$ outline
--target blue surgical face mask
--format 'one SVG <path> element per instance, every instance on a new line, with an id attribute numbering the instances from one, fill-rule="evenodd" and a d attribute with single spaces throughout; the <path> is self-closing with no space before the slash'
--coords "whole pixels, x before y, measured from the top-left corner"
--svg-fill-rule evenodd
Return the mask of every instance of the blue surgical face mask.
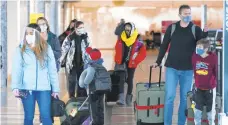
<path id="1" fill-rule="evenodd" d="M 202 53 L 203 55 L 205 51 L 203 50 L 205 49 L 200 48 L 196 48 L 196 54 L 200 55 L 201 57 Z"/>
<path id="2" fill-rule="evenodd" d="M 186 23 L 188 23 L 192 21 L 192 17 L 190 16 L 182 16 L 182 20 Z"/>

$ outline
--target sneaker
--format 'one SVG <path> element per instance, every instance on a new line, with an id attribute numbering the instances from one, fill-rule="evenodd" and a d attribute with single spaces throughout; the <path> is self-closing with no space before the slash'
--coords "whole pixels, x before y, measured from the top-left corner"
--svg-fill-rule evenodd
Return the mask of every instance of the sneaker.
<path id="1" fill-rule="evenodd" d="M 117 101 L 117 105 L 125 105 L 124 93 L 120 93 L 122 94 L 119 94 L 119 99 Z"/>
<path id="2" fill-rule="evenodd" d="M 126 105 L 128 106 L 132 106 L 132 101 L 133 95 L 131 93 L 130 95 L 126 95 Z"/>

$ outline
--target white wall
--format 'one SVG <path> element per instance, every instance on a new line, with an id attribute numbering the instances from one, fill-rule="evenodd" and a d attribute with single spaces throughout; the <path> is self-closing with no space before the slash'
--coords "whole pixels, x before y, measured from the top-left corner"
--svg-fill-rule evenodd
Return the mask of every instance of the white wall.
<path id="1" fill-rule="evenodd" d="M 8 1 L 7 6 L 7 19 L 8 37 L 7 35 L 8 43 L 8 58 L 7 62 L 8 66 L 8 75 L 10 75 L 12 71 L 12 62 L 13 56 L 15 49 L 19 44 L 21 39 L 22 39 L 22 34 L 23 36 L 25 26 L 26 26 L 28 21 L 26 3 L 25 1 L 21 1 L 20 3 L 16 2 L 18 1 Z M 19 5 L 17 4 L 21 4 Z"/>

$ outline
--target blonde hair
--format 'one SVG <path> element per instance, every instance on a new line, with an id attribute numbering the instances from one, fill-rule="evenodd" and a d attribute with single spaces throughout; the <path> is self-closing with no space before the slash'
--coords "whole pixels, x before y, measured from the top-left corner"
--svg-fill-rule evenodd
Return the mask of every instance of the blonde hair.
<path id="1" fill-rule="evenodd" d="M 37 60 L 40 62 L 41 67 L 44 67 L 44 63 L 46 59 L 47 55 L 48 44 L 47 43 L 41 36 L 39 31 L 38 30 L 40 29 L 38 25 L 36 24 L 30 24 L 26 27 L 30 28 L 34 28 L 32 29 L 35 30 L 35 46 L 30 48 L 33 50 Z M 25 51 L 27 44 L 25 37 L 26 35 L 26 31 L 24 37 L 24 42 L 22 47 L 21 50 L 22 56 Z"/>

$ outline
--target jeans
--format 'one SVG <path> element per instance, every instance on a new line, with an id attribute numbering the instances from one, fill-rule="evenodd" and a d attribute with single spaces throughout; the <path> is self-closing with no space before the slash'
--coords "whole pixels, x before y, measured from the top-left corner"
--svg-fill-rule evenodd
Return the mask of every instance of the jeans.
<path id="1" fill-rule="evenodd" d="M 174 101 L 176 93 L 176 88 L 179 81 L 180 89 L 180 102 L 178 114 L 178 125 L 185 125 L 186 120 L 185 111 L 187 107 L 187 92 L 191 90 L 192 83 L 193 77 L 193 70 L 178 70 L 171 68 L 166 67 L 166 77 L 165 92 L 164 119 L 164 125 L 172 125 L 172 120 Z"/>
<path id="2" fill-rule="evenodd" d="M 215 104 L 216 94 L 216 90 L 214 87 L 213 91 L 213 95 L 212 100 L 213 100 L 212 104 L 212 108 L 210 112 L 207 112 L 208 122 L 209 120 L 209 125 L 215 125 L 214 121 L 215 119 Z M 202 111 L 195 108 L 194 111 L 194 115 L 195 117 L 194 116 L 195 125 L 201 125 Z"/>
<path id="3" fill-rule="evenodd" d="M 32 93 L 28 93 L 28 95 L 27 96 L 22 98 L 22 101 L 24 109 L 24 125 L 33 125 L 34 114 L 35 110 L 35 106 L 36 100 L 38 104 L 41 117 L 41 118 L 43 125 L 52 125 L 51 112 L 51 91 L 33 91 Z"/>

